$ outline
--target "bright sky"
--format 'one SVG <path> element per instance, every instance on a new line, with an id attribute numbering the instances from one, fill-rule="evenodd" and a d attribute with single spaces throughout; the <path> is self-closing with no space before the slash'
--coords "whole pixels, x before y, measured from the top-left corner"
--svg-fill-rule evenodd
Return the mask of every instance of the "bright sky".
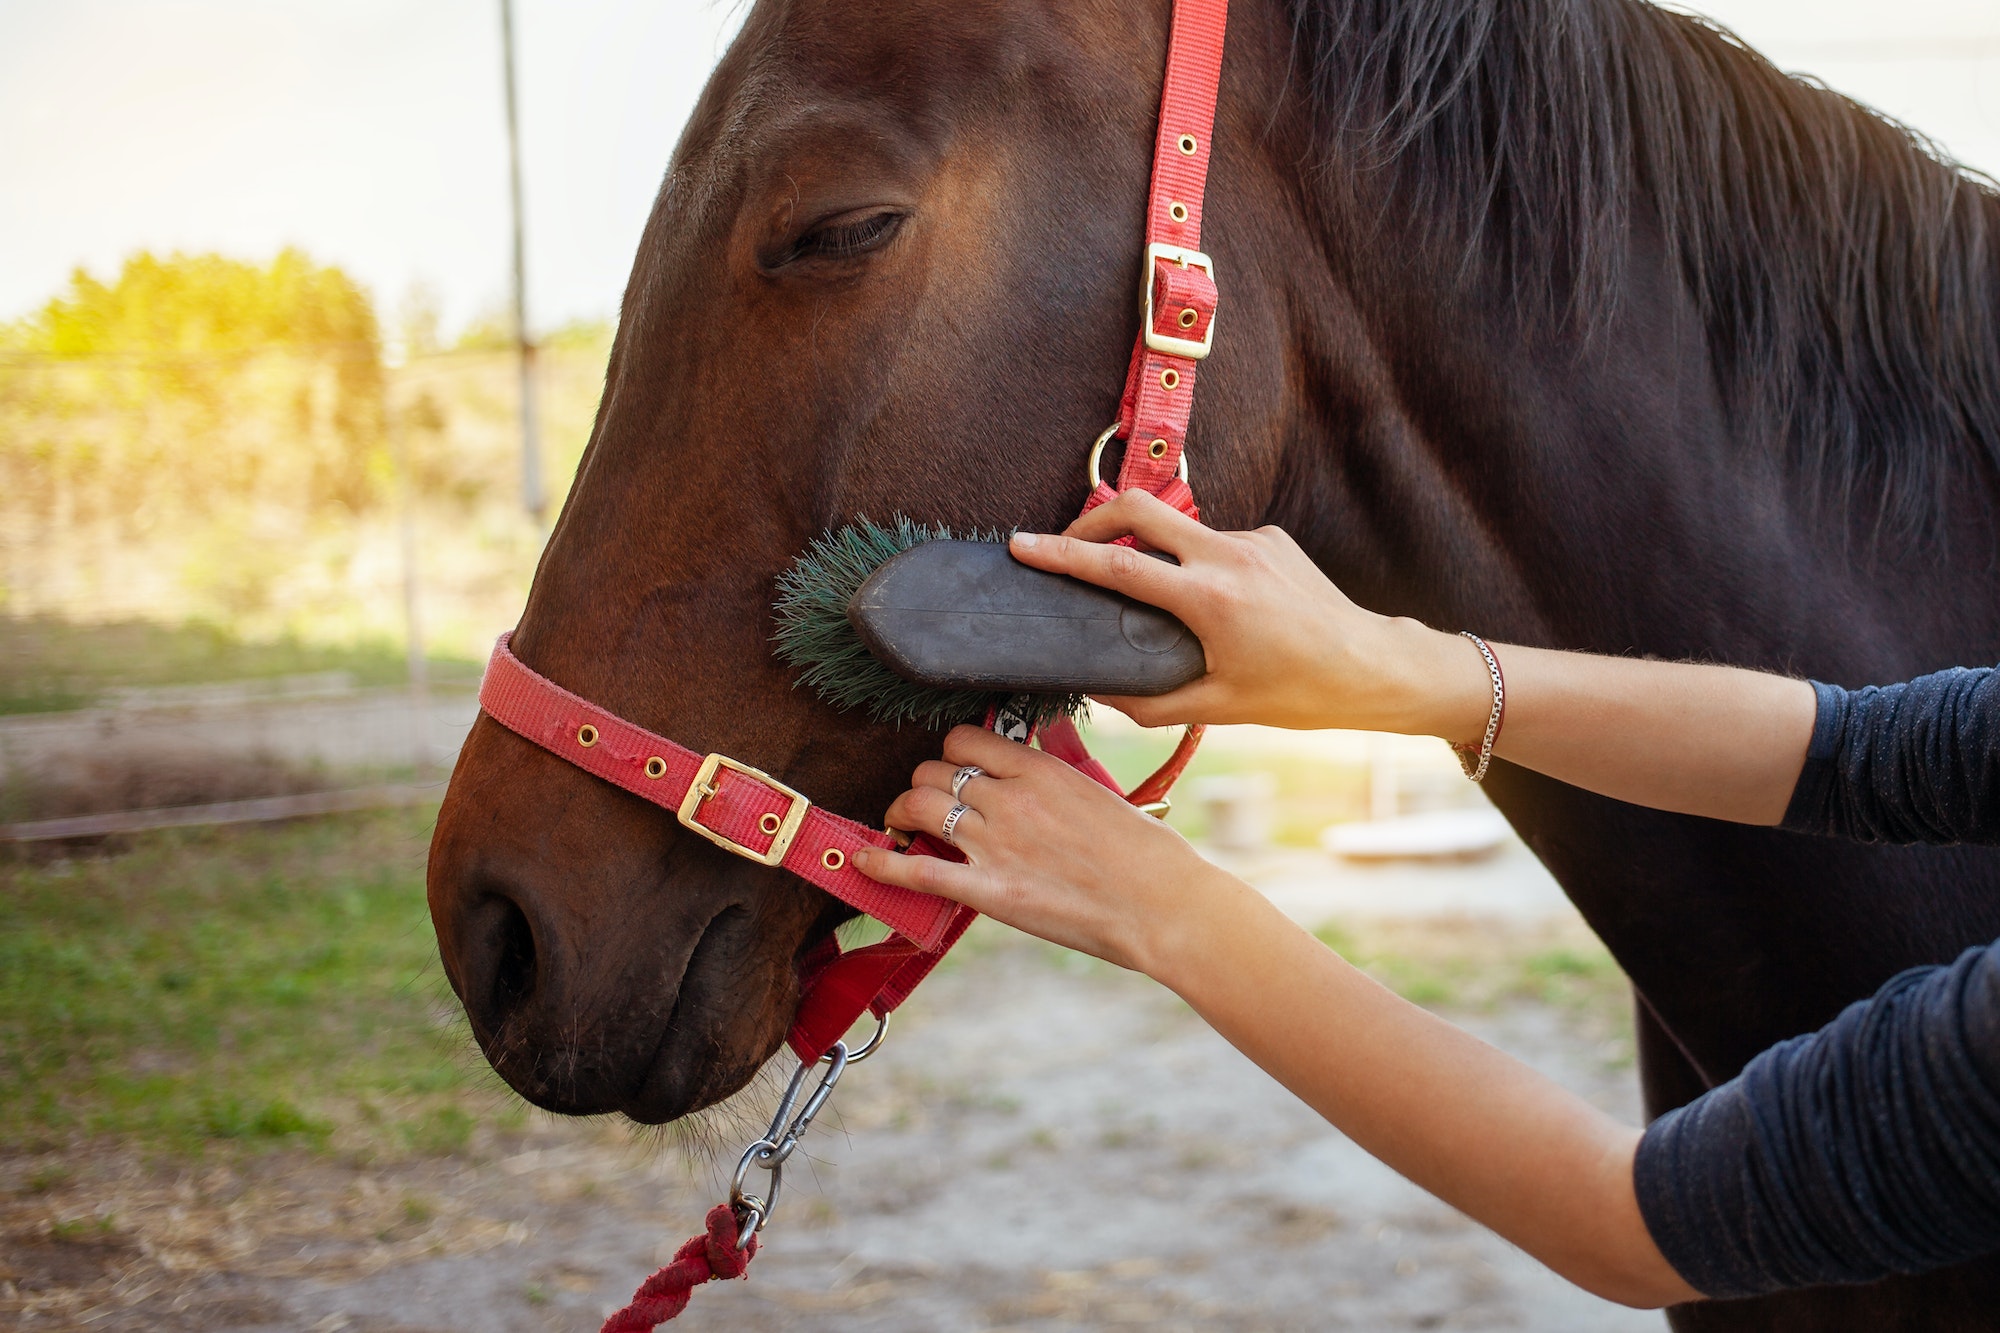
<path id="1" fill-rule="evenodd" d="M 22 314 L 56 292 L 76 264 L 107 274 L 134 248 L 210 250 L 261 258 L 288 242 L 348 268 L 372 286 L 386 314 L 418 280 L 442 296 L 449 325 L 500 304 L 507 290 L 508 220 L 496 0 L 0 0 L 0 319 Z M 740 14 L 736 0 L 517 0 L 527 183 L 531 316 L 539 327 L 614 313 L 641 227 L 684 118 Z M 1983 0 L 1708 0 L 1688 6 L 1724 21 L 1787 69 L 1803 70 L 1928 132 L 1964 160 L 2000 175 L 2000 3 Z"/>

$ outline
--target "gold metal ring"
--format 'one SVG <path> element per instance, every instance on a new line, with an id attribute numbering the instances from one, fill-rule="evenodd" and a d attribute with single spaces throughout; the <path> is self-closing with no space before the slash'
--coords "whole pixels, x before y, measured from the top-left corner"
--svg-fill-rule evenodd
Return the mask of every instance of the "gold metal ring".
<path id="1" fill-rule="evenodd" d="M 1177 388 L 1180 382 L 1180 373 L 1175 369 L 1169 366 L 1160 373 L 1159 380 L 1162 388 L 1167 391 L 1171 391 Z"/>
<path id="2" fill-rule="evenodd" d="M 1169 211 L 1172 220 L 1178 223 L 1188 221 L 1189 211 L 1186 205 L 1180 202 L 1174 202 L 1170 204 Z"/>
<path id="3" fill-rule="evenodd" d="M 577 732 L 577 741 L 583 748 L 589 748 L 595 745 L 599 738 L 599 731 L 593 724 L 583 724 Z"/>
<path id="4" fill-rule="evenodd" d="M 1195 325 L 1199 318 L 1197 310 L 1192 307 L 1183 307 L 1178 316 L 1178 325 L 1184 329 L 1190 329 Z"/>
<path id="5" fill-rule="evenodd" d="M 823 853 L 821 858 L 823 866 L 830 871 L 838 871 L 846 865 L 846 858 L 843 852 L 838 848 L 828 848 Z"/>
<path id="6" fill-rule="evenodd" d="M 775 836 L 783 824 L 782 818 L 774 812 L 767 812 L 759 818 L 759 827 L 765 834 Z"/>
<path id="7" fill-rule="evenodd" d="M 1196 153 L 1198 146 L 1195 136 L 1188 134 L 1184 134 L 1179 137 L 1178 145 L 1179 150 L 1183 155 L 1192 156 Z"/>
<path id="8" fill-rule="evenodd" d="M 1168 442 L 1162 438 L 1155 438 L 1148 446 L 1148 455 L 1156 460 L 1164 457 L 1168 449 Z"/>
<path id="9" fill-rule="evenodd" d="M 659 756 L 648 757 L 644 769 L 645 775 L 650 779 L 657 780 L 664 776 L 667 770 L 667 762 Z"/>
<path id="10" fill-rule="evenodd" d="M 1117 435 L 1118 423 L 1114 422 L 1097 437 L 1090 451 L 1087 464 L 1087 477 L 1091 491 L 1095 492 L 1102 483 L 1101 462 L 1105 447 Z M 1189 482 L 1190 476 L 1187 452 L 1184 448 L 1178 459 L 1177 476 L 1185 483 Z"/>

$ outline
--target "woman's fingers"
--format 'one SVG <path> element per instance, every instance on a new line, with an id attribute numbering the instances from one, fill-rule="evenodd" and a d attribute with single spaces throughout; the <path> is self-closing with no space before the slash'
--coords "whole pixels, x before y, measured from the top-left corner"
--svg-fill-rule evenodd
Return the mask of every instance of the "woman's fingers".
<path id="1" fill-rule="evenodd" d="M 945 819 L 957 804 L 948 791 L 931 786 L 920 786 L 905 792 L 893 802 L 884 820 L 889 827 L 912 832 L 919 832 L 942 838 Z M 984 820 L 977 810 L 968 808 L 954 827 L 951 842 L 962 845 L 970 837 L 975 838 L 984 825 Z"/>
<path id="2" fill-rule="evenodd" d="M 1213 676 L 1205 676 L 1162 695 L 1143 696 L 1092 695 L 1092 699 L 1124 714 L 1143 727 L 1155 727 L 1235 720 L 1224 715 L 1226 710 Z"/>
<path id="3" fill-rule="evenodd" d="M 1065 529 L 1065 535 L 1098 544 L 1132 534 L 1155 548 L 1172 554 L 1184 561 L 1211 548 L 1221 534 L 1144 490 L 1123 491 L 1118 497 L 1080 516 Z"/>
<path id="4" fill-rule="evenodd" d="M 962 725 L 953 729 L 947 736 L 942 747 L 944 758 L 956 771 L 957 766 L 976 765 L 992 777 L 1004 779 L 1024 776 L 1046 765 L 1061 762 L 1026 745 L 1003 738 L 981 727 Z"/>
<path id="5" fill-rule="evenodd" d="M 929 760 L 920 764 L 913 773 L 911 783 L 912 788 L 929 787 L 949 792 L 953 779 L 961 766 L 941 760 Z"/>
<path id="6" fill-rule="evenodd" d="M 903 854 L 876 847 L 862 847 L 853 856 L 854 865 L 869 877 L 883 883 L 945 897 L 982 911 L 990 896 L 984 875 L 970 865 L 946 860 L 934 856 Z"/>
<path id="7" fill-rule="evenodd" d="M 1186 575 L 1178 566 L 1142 553 L 1128 546 L 1103 544 L 1071 536 L 1018 533 L 1012 538 L 1010 550 L 1021 562 L 1049 572 L 1069 575 L 1122 593 L 1137 600 L 1172 610 L 1183 590 Z"/>
<path id="8" fill-rule="evenodd" d="M 1197 714 L 1176 696 L 1182 692 L 1176 691 L 1164 696 L 1091 696 L 1093 702 L 1101 703 L 1122 713 L 1142 727 L 1150 728 L 1185 724 L 1196 720 Z"/>
<path id="9" fill-rule="evenodd" d="M 1193 555 L 1207 551 L 1219 535 L 1148 493 L 1133 490 L 1083 516 L 1060 535 L 1017 533 L 1009 546 L 1016 558 L 1032 567 L 1077 577 L 1170 610 L 1185 590 L 1186 577 L 1177 565 L 1144 554 L 1128 546 L 1110 545 L 1117 538 L 1132 534 L 1154 548 L 1185 562 Z"/>
<path id="10" fill-rule="evenodd" d="M 923 763 L 913 772 L 911 787 L 929 787 L 948 792 L 952 791 L 957 775 L 965 765 L 942 760 L 930 760 Z M 980 772 L 970 777 L 960 786 L 958 799 L 972 805 L 979 804 L 974 794 L 983 792 L 990 801 L 995 791 L 996 776 L 986 772 L 982 766 L 972 765 L 980 768 Z"/>

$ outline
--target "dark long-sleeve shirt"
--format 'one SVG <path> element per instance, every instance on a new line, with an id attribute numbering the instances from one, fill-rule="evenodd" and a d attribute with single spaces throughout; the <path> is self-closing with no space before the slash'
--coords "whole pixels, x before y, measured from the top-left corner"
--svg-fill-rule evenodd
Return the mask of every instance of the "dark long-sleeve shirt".
<path id="1" fill-rule="evenodd" d="M 1728 1297 L 1922 1271 L 2000 1250 L 2000 941 L 1944 965 L 1907 970 L 1820 1030 L 1764 1051 L 1735 1079 L 1655 1121 L 1643 1137 L 1634 1167 L 1641 1215 L 1666 1258 L 1692 1286 L 1710 1296 Z M 1819 706 L 1808 758 L 1784 821 L 1787 828 L 1874 841 L 2000 843 L 2000 670 L 1949 670 L 1896 686 L 1849 691 L 1815 683 Z"/>

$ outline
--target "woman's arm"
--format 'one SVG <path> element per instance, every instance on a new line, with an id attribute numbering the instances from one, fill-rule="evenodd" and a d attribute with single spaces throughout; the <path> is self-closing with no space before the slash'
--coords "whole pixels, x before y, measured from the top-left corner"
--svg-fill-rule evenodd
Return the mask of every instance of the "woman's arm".
<path id="1" fill-rule="evenodd" d="M 956 832 L 966 865 L 864 848 L 855 864 L 880 880 L 946 895 L 1035 934 L 1147 972 L 1178 992 L 1223 1035 L 1377 1157 L 1592 1291 L 1645 1306 L 1718 1296 L 1917 1271 L 1992 1251 L 2000 1235 L 2000 948 L 1899 980 L 1822 1032 L 1767 1051 L 1739 1077 L 1640 1133 L 1621 1127 L 1524 1066 L 1385 991 L 1285 920 L 1260 894 L 1197 858 L 1180 838 L 1055 759 L 964 727 L 889 811 L 894 827 L 936 830 L 951 807 L 955 765 L 978 764 Z M 1498 748 L 1506 758 L 1614 797 L 1697 814 L 1878 837 L 1943 839 L 1998 835 L 2000 673 L 1949 673 L 1890 690 L 1849 693 L 1737 670 L 1568 655 L 1499 645 L 1509 682 L 1509 718 Z M 1110 700 L 1146 724 L 1191 720 L 1372 728 L 1468 739 L 1484 730 L 1490 698 L 1482 658 L 1461 639 L 1362 611 L 1339 594 L 1280 531 L 1218 535 L 1135 493 L 1086 516 L 1070 535 L 1095 541 L 1131 532 L 1182 559 L 1179 568 L 1075 539 L 1016 539 L 1023 561 L 1089 578 L 1177 612 L 1203 639 L 1211 668 L 1202 680 L 1162 698 Z"/>
<path id="2" fill-rule="evenodd" d="M 1968 950 L 1951 964 L 1906 970 L 1817 1032 L 1781 1043 L 1754 1058 L 1739 1076 L 1651 1123 L 1634 1162 L 1635 1187 L 1649 1231 L 1677 1270 L 1711 1297 L 1741 1297 L 1806 1286 L 1867 1282 L 1961 1262 L 2000 1250 L 2000 943 Z"/>
<path id="3" fill-rule="evenodd" d="M 1639 1214 L 1632 1178 L 1638 1135 L 1520 1063 L 1380 987 L 1277 912 L 1262 895 L 1199 858 L 1179 836 L 1057 760 L 973 728 L 958 728 L 946 739 L 946 762 L 927 763 L 888 814 L 893 827 L 936 830 L 951 806 L 950 780 L 957 764 L 979 764 L 987 774 L 964 785 L 968 812 L 955 829 L 968 864 L 862 849 L 856 867 L 881 880 L 948 896 L 1024 930 L 1149 974 L 1175 990 L 1220 1033 L 1369 1152 L 1577 1283 L 1611 1300 L 1651 1307 L 1698 1296 L 1666 1263 Z"/>
<path id="4" fill-rule="evenodd" d="M 1477 648 L 1460 636 L 1366 611 L 1344 597 L 1280 529 L 1226 535 L 1205 527 L 1143 492 L 1132 491 L 1080 518 L 1064 536 L 1016 535 L 1013 552 L 1025 563 L 1108 586 L 1176 613 L 1199 636 L 1208 654 L 1209 674 L 1165 696 L 1104 700 L 1143 724 L 1249 722 L 1296 728 L 1346 727 L 1473 740 L 1483 734 L 1491 704 L 1491 681 Z M 1745 823 L 1776 824 L 1784 815 L 1814 730 L 1815 696 L 1808 683 L 1734 668 L 1603 657 L 1494 644 L 1506 680 L 1507 711 L 1496 754 L 1574 785 L 1632 803 Z M 1177 567 L 1104 542 L 1128 532 L 1180 559 Z"/>
<path id="5" fill-rule="evenodd" d="M 2000 944 L 1967 952 L 1954 965 L 1910 970 L 1815 1034 L 1785 1042 L 1754 1059 L 1742 1074 L 1640 1132 L 1620 1125 L 1525 1066 L 1381 988 L 1283 917 L 1263 896 L 1197 857 L 1177 835 L 1055 759 L 972 728 L 958 728 L 889 811 L 894 827 L 936 830 L 954 801 L 948 789 L 957 764 L 978 764 L 988 774 L 965 783 L 957 837 L 966 865 L 863 848 L 855 864 L 880 880 L 945 895 L 1042 937 L 1148 973 L 1173 989 L 1226 1038 L 1366 1150 L 1581 1286 L 1611 1300 L 1645 1306 L 1917 1273 L 1995 1252 L 2000 1232 Z"/>
<path id="6" fill-rule="evenodd" d="M 1849 690 L 1818 684 L 1819 712 L 1807 760 L 1785 820 L 1788 828 L 1867 841 L 2000 844 L 2000 669 L 1951 669 L 1896 685 Z"/>
<path id="7" fill-rule="evenodd" d="M 1230 1042 L 1365 1150 L 1421 1187 L 1517 1245 L 1566 1279 L 1606 1299 L 1633 1306 L 1656 1307 L 1700 1298 L 1666 1261 L 1641 1216 L 1635 1192 L 1634 1157 L 1641 1135 L 1510 1056 L 1387 990 L 1284 917 L 1259 893 L 1233 882 L 1204 893 L 1178 944 L 1166 946 L 1150 963 L 1152 971 Z"/>

